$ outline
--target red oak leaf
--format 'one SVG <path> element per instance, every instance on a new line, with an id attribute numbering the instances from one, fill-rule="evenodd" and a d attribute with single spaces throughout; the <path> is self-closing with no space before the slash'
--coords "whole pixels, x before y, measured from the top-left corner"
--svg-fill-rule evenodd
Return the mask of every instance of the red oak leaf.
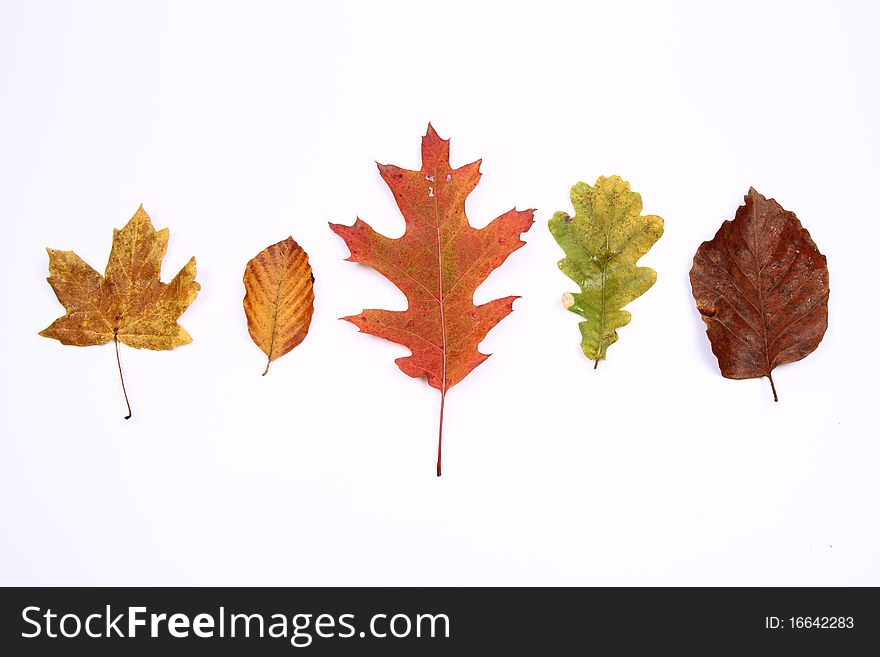
<path id="1" fill-rule="evenodd" d="M 478 350 L 478 345 L 492 328 L 512 311 L 514 295 L 476 306 L 473 301 L 474 291 L 510 254 L 525 244 L 519 237 L 533 225 L 533 210 L 510 210 L 481 229 L 472 228 L 465 214 L 465 199 L 478 183 L 480 160 L 456 169 L 449 164 L 449 141 L 441 139 L 429 123 L 426 136 L 422 140 L 422 168 L 417 172 L 390 165 L 377 165 L 381 175 L 392 191 L 406 224 L 405 234 L 397 240 L 383 236 L 359 219 L 351 226 L 331 224 L 332 230 L 345 240 L 351 254 L 348 260 L 369 265 L 393 282 L 408 298 L 408 309 L 404 311 L 366 310 L 359 315 L 342 318 L 358 326 L 360 330 L 406 346 L 412 354 L 395 360 L 400 369 L 411 377 L 427 377 L 428 383 L 441 392 L 438 442 L 437 475 L 441 474 L 443 413 L 446 392 L 489 357 Z"/>

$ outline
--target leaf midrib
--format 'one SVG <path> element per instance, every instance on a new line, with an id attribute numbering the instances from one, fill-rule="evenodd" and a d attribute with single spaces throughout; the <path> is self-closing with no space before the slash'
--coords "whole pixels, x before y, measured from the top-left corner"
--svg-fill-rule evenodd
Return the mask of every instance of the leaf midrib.
<path id="1" fill-rule="evenodd" d="M 764 351 L 766 371 L 768 377 L 771 371 L 769 352 L 769 348 L 767 338 L 767 320 L 764 306 L 763 289 L 761 277 L 762 271 L 761 263 L 758 253 L 759 247 L 757 227 L 757 205 L 753 200 L 752 205 L 752 230 L 754 247 L 751 251 L 755 262 L 756 280 L 756 286 L 758 294 L 759 307 L 762 325 L 762 337 L 764 345 Z"/>
<path id="2" fill-rule="evenodd" d="M 599 333 L 597 341 L 597 345 L 596 364 L 601 359 L 603 338 L 605 331 L 606 299 L 606 275 L 609 259 L 608 255 L 610 250 L 610 235 L 616 216 L 616 205 L 612 205 L 611 210 L 611 215 L 606 233 L 605 252 L 603 255 L 603 265 L 601 275 L 601 304 L 599 326 Z"/>

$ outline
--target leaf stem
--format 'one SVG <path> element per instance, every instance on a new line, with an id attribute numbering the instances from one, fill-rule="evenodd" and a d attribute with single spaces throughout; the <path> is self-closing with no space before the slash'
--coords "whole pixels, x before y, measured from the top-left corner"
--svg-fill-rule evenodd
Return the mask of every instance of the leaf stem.
<path id="1" fill-rule="evenodd" d="M 262 376 L 266 376 L 267 372 L 268 374 L 269 367 L 272 361 L 270 356 L 267 360 L 267 363 L 264 371 L 262 374 Z"/>
<path id="2" fill-rule="evenodd" d="M 599 361 L 600 360 L 599 357 L 597 357 L 594 362 L 594 369 L 595 371 L 598 367 Z"/>
<path id="3" fill-rule="evenodd" d="M 774 402 L 778 402 L 779 401 L 777 393 L 774 382 L 772 377 L 772 373 L 768 373 L 768 375 L 767 376 L 770 382 L 772 391 L 773 392 Z"/>
<path id="4" fill-rule="evenodd" d="M 441 473 L 442 447 L 442 440 L 443 422 L 445 402 L 445 391 L 441 391 L 440 413 L 439 420 L 438 445 L 437 462 L 437 476 L 440 477 Z"/>
<path id="5" fill-rule="evenodd" d="M 123 393 L 127 407 L 128 414 L 123 418 L 127 420 L 131 418 L 132 412 L 126 390 L 119 353 L 119 344 L 117 334 L 118 333 L 114 332 L 114 344 L 116 353 L 116 357 Z"/>

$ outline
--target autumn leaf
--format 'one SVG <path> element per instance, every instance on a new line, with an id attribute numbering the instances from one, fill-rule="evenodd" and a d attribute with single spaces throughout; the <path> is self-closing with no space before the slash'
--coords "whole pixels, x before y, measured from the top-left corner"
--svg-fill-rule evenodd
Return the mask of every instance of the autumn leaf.
<path id="1" fill-rule="evenodd" d="M 621 308 L 648 290 L 656 281 L 656 271 L 647 267 L 637 267 L 636 263 L 663 234 L 663 219 L 653 215 L 641 215 L 642 205 L 641 196 L 631 191 L 629 184 L 618 176 L 599 177 L 594 187 L 582 182 L 572 186 L 570 196 L 575 212 L 574 218 L 563 212 L 555 213 L 549 223 L 550 231 L 567 256 L 557 263 L 562 271 L 580 286 L 580 293 L 565 293 L 562 298 L 564 307 L 586 319 L 578 324 L 582 337 L 581 347 L 585 355 L 594 362 L 594 368 L 605 358 L 607 348 L 618 340 L 617 330 L 630 322 L 631 314 Z"/>
<path id="2" fill-rule="evenodd" d="M 381 176 L 389 186 L 405 221 L 406 229 L 402 238 L 392 239 L 377 233 L 359 218 L 353 226 L 331 224 L 331 228 L 344 239 L 351 253 L 348 260 L 370 265 L 395 284 L 408 298 L 408 307 L 406 311 L 366 310 L 358 315 L 345 318 L 361 330 L 406 346 L 412 354 L 397 359 L 396 363 L 403 372 L 412 377 L 426 377 L 429 384 L 440 391 L 440 417 L 438 437 L 437 476 L 441 474 L 443 415 L 446 393 L 488 357 L 477 348 L 490 329 L 511 312 L 515 295 L 499 299 L 478 306 L 473 303 L 474 290 L 514 251 L 525 244 L 519 237 L 533 224 L 533 210 L 510 210 L 481 229 L 471 227 L 465 214 L 465 200 L 480 180 L 480 160 L 456 169 L 451 168 L 449 160 L 449 141 L 441 139 L 430 125 L 422 142 L 422 167 L 416 172 L 389 165 L 378 165 Z"/>
<path id="3" fill-rule="evenodd" d="M 243 303 L 249 332 L 254 342 L 268 356 L 263 376 L 267 373 L 271 362 L 288 353 L 303 341 L 308 331 L 313 311 L 313 277 L 307 254 L 292 238 L 288 238 L 265 249 L 247 263 L 243 279 L 246 291 Z"/>
<path id="4" fill-rule="evenodd" d="M 54 338 L 66 345 L 84 346 L 101 345 L 114 340 L 118 368 L 128 410 L 127 420 L 132 415 L 122 376 L 118 344 L 154 350 L 169 350 L 192 341 L 190 336 L 176 321 L 194 300 L 200 287 L 195 280 L 196 268 L 195 258 L 191 259 L 168 285 L 160 281 L 160 269 L 167 247 L 169 233 L 167 229 L 155 231 L 148 215 L 141 206 L 122 230 L 114 229 L 112 246 L 106 269 L 103 277 L 73 252 L 48 249 L 50 275 L 47 280 L 67 312 L 39 334 L 45 337 Z"/>
<path id="5" fill-rule="evenodd" d="M 771 372 L 779 365 L 800 360 L 816 349 L 826 331 L 829 282 L 826 260 L 793 212 L 786 211 L 780 204 L 750 188 L 734 219 L 723 223 L 713 239 L 702 244 L 696 253 L 690 275 L 693 294 L 723 376 L 732 379 L 768 377 L 775 400 L 779 401 Z"/>

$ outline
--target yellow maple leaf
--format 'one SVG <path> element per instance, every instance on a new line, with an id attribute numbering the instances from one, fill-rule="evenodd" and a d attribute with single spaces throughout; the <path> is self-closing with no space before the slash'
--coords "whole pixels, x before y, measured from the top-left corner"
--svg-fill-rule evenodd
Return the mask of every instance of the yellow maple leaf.
<path id="1" fill-rule="evenodd" d="M 112 247 L 103 277 L 72 251 L 60 251 L 49 248 L 49 283 L 67 312 L 39 334 L 45 337 L 56 339 L 66 345 L 84 346 L 101 345 L 113 340 L 116 346 L 118 361 L 118 343 L 154 350 L 169 350 L 192 341 L 191 337 L 176 321 L 194 300 L 201 286 L 196 281 L 196 263 L 193 257 L 168 284 L 160 282 L 160 271 L 168 241 L 168 229 L 155 230 L 148 216 L 141 205 L 123 229 L 114 229 Z"/>

